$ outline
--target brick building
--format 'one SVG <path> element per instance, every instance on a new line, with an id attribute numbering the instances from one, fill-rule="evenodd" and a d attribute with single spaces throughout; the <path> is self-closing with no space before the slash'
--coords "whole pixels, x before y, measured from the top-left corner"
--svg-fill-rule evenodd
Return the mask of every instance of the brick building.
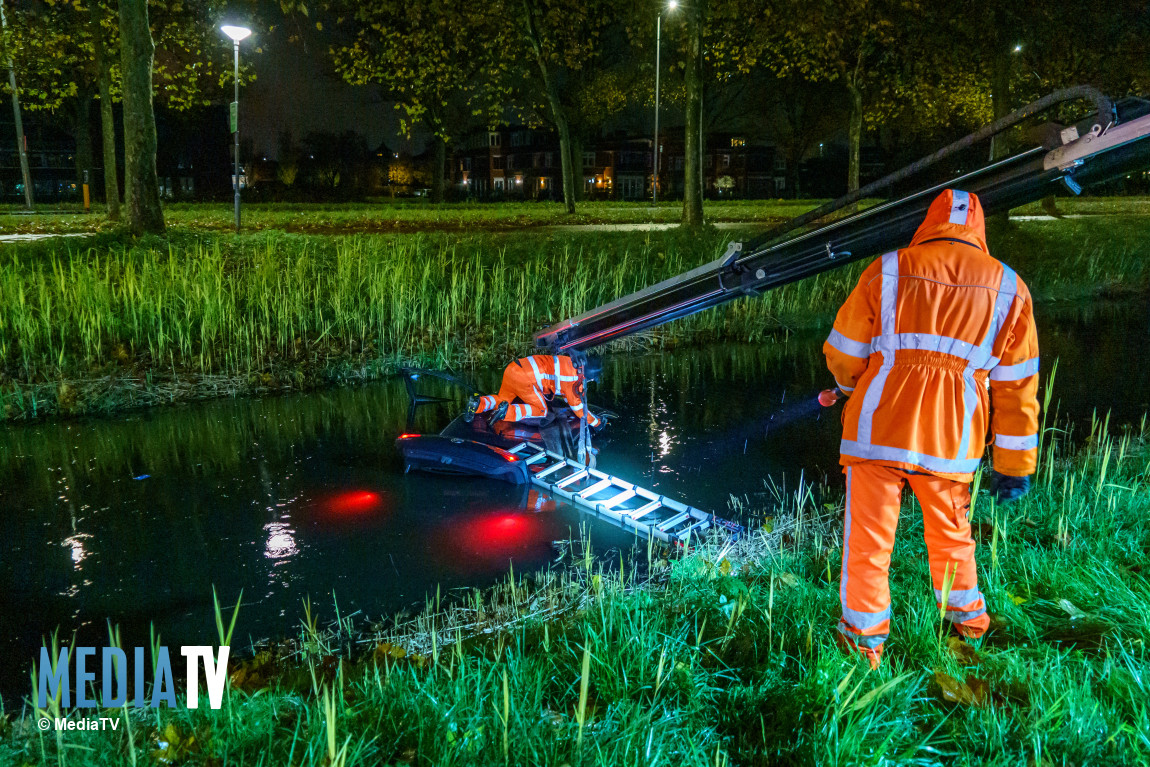
<path id="1" fill-rule="evenodd" d="M 456 195 L 481 199 L 562 199 L 562 173 L 558 139 L 550 131 L 513 127 L 470 133 L 453 147 L 450 182 L 455 185 Z M 703 166 L 707 198 L 758 198 L 787 196 L 787 166 L 784 154 L 774 145 L 749 142 L 741 136 L 723 133 L 708 134 Z M 586 199 L 632 201 L 649 198 L 652 192 L 653 166 L 652 138 L 619 136 L 607 137 L 580 151 L 578 172 Z M 681 137 L 664 140 L 659 175 L 660 197 L 682 198 L 684 157 Z"/>
<path id="2" fill-rule="evenodd" d="M 462 138 L 454 147 L 449 181 L 456 186 L 458 195 L 483 199 L 513 198 L 530 199 L 561 199 L 561 163 L 558 141 L 550 132 L 520 127 L 510 127 L 493 130 L 475 131 Z"/>
<path id="3" fill-rule="evenodd" d="M 704 192 L 707 198 L 773 198 L 790 196 L 787 186 L 787 160 L 781 149 L 771 144 L 752 142 L 737 134 L 721 133 L 709 133 L 705 135 L 706 147 L 703 158 Z M 664 141 L 661 161 L 660 190 L 665 196 L 681 198 L 683 193 L 685 156 L 681 139 L 676 137 L 671 141 Z"/>

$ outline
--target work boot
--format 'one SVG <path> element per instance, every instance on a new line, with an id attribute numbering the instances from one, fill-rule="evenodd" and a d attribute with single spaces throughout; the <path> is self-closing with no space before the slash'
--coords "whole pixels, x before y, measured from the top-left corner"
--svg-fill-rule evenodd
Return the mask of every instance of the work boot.
<path id="1" fill-rule="evenodd" d="M 508 403 L 505 401 L 500 403 L 487 419 L 488 426 L 494 426 L 495 423 L 503 419 L 506 415 L 508 408 Z"/>
<path id="2" fill-rule="evenodd" d="M 870 648 L 860 643 L 856 642 L 854 638 L 840 628 L 836 633 L 836 640 L 839 647 L 847 656 L 860 654 L 866 658 L 872 670 L 876 670 L 880 667 L 883 650 L 883 644 L 879 644 L 876 648 Z"/>
<path id="3" fill-rule="evenodd" d="M 466 406 L 465 414 L 466 420 L 470 421 L 473 420 L 477 412 L 481 399 L 480 394 L 472 394 L 468 400 Z"/>

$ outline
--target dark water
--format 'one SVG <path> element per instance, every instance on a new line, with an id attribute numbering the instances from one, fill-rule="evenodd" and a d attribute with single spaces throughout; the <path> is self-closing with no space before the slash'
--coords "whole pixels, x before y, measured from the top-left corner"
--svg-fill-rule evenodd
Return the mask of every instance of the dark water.
<path id="1" fill-rule="evenodd" d="M 420 602 L 437 590 L 488 584 L 505 575 L 511 561 L 518 573 L 545 566 L 556 556 L 552 544 L 587 528 L 598 551 L 633 545 L 633 536 L 566 505 L 548 503 L 533 492 L 490 481 L 403 474 L 392 440 L 405 428 L 407 397 L 398 381 L 352 389 L 251 401 L 221 401 L 112 418 L 0 428 L 0 689 L 8 699 L 27 690 L 27 673 L 44 636 L 54 629 L 103 645 L 108 618 L 122 626 L 127 643 L 143 643 L 153 620 L 168 645 L 209 643 L 215 637 L 212 585 L 227 605 L 244 589 L 236 643 L 295 632 L 307 594 L 324 618 L 334 618 L 333 591 L 344 615 L 357 610 L 377 618 Z M 592 389 L 592 402 L 620 413 L 601 446 L 600 467 L 704 508 L 726 513 L 729 497 L 759 493 L 767 477 L 778 483 L 837 478 L 838 414 L 822 415 L 808 403 L 827 382 L 819 332 L 753 347 L 729 346 L 608 360 L 605 382 Z M 1113 411 L 1112 423 L 1135 422 L 1150 408 L 1150 312 L 1144 304 L 1039 311 L 1045 372 L 1060 357 L 1055 390 L 1063 417 L 1087 423 L 1094 409 Z M 416 430 L 435 431 L 447 421 L 448 410 L 438 406 L 420 411 Z M 493 387 L 497 370 L 478 374 Z"/>

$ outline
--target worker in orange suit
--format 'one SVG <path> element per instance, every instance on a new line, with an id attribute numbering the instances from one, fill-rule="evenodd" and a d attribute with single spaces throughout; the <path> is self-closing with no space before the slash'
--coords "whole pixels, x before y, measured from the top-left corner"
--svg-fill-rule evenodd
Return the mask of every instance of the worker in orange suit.
<path id="1" fill-rule="evenodd" d="M 1030 292 L 1014 271 L 988 254 L 983 211 L 976 194 L 946 189 L 933 202 L 908 248 L 889 252 L 869 265 L 839 312 L 824 349 L 830 371 L 847 399 L 840 451 L 847 487 L 841 587 L 840 641 L 850 650 L 861 652 L 877 668 L 890 628 L 889 568 L 903 487 L 908 484 L 922 506 L 932 582 L 939 607 L 949 581 L 945 615 L 960 636 L 980 638 L 990 625 L 984 600 L 978 589 L 974 545 L 968 519 L 971 482 L 989 439 L 994 444 L 991 490 L 999 500 L 1013 500 L 1027 493 L 1037 458 L 1039 404 L 1037 400 L 1039 353 Z"/>
<path id="2" fill-rule="evenodd" d="M 543 418 L 549 413 L 548 402 L 559 392 L 577 417 L 583 417 L 582 394 L 585 380 L 596 380 L 602 368 L 596 357 L 586 358 L 582 376 L 571 357 L 563 355 L 534 355 L 513 361 L 504 370 L 500 390 L 496 395 L 473 396 L 468 404 L 467 417 L 471 418 L 476 414 L 491 412 L 491 420 L 521 421 L 528 418 Z M 601 419 L 588 410 L 587 421 L 589 426 L 598 428 Z"/>

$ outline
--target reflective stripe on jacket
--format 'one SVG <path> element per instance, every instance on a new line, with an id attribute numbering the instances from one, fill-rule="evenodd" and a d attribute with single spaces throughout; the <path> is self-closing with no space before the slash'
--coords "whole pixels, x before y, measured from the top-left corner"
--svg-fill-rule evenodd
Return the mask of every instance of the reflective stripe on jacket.
<path id="1" fill-rule="evenodd" d="M 829 368 L 841 390 L 851 395 L 845 408 L 841 460 L 845 466 L 867 460 L 963 480 L 971 478 L 985 450 L 988 432 L 994 444 L 994 469 L 1006 475 L 1023 476 L 1034 472 L 1037 457 L 1039 353 L 1030 292 L 1013 270 L 991 257 L 986 246 L 984 217 L 977 195 L 947 189 L 935 199 L 908 248 L 890 252 L 870 264 L 839 312 L 824 348 Z"/>
<path id="2" fill-rule="evenodd" d="M 582 416 L 583 406 L 581 395 L 582 387 L 579 376 L 570 357 L 563 355 L 533 355 L 513 361 L 504 371 L 503 388 L 510 386 L 517 396 L 523 399 L 534 389 L 539 391 L 545 398 L 549 399 L 559 392 L 576 416 Z M 588 413 L 588 420 L 591 426 L 598 426 L 599 419 L 592 413 Z"/>

